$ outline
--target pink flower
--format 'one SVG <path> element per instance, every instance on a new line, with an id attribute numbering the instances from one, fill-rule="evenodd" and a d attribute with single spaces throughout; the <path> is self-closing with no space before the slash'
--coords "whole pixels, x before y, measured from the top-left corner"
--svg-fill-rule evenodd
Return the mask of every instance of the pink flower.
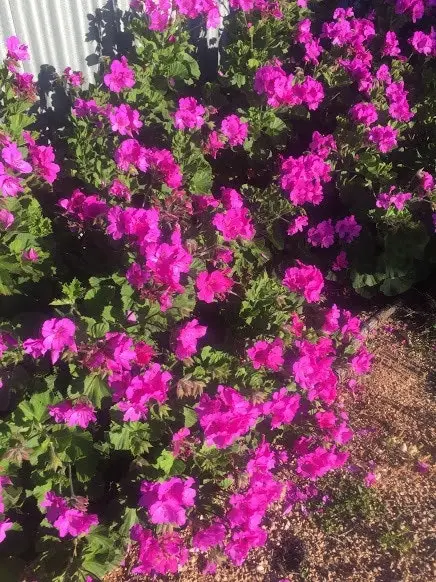
<path id="1" fill-rule="evenodd" d="M 229 145 L 233 147 L 233 146 L 242 145 L 247 137 L 248 133 L 248 123 L 242 122 L 238 116 L 234 115 L 230 115 L 222 120 L 221 125 L 221 131 L 223 135 L 227 137 Z"/>
<path id="2" fill-rule="evenodd" d="M 415 22 L 423 17 L 425 7 L 424 0 L 396 0 L 395 6 L 395 10 L 396 14 L 403 14 L 409 12 L 413 22 Z"/>
<path id="3" fill-rule="evenodd" d="M 192 97 L 188 97 L 179 99 L 178 108 L 174 115 L 174 124 L 176 128 L 181 130 L 188 129 L 200 129 L 205 121 L 203 117 L 206 111 L 204 107 L 198 103 L 196 99 Z"/>
<path id="4" fill-rule="evenodd" d="M 31 159 L 35 172 L 46 181 L 50 184 L 54 182 L 60 170 L 60 166 L 54 162 L 55 158 L 54 150 L 52 146 L 40 146 L 34 145 L 30 150 Z"/>
<path id="5" fill-rule="evenodd" d="M 211 304 L 217 296 L 218 299 L 223 299 L 233 286 L 234 282 L 228 274 L 228 269 L 223 271 L 215 270 L 210 273 L 206 271 L 199 273 L 196 280 L 196 286 L 198 290 L 197 298 Z"/>
<path id="6" fill-rule="evenodd" d="M 303 232 L 304 228 L 308 225 L 308 217 L 305 215 L 301 215 L 297 217 L 296 217 L 289 225 L 287 232 L 288 235 L 294 235 L 298 232 Z"/>
<path id="7" fill-rule="evenodd" d="M 104 76 L 104 84 L 112 91 L 118 93 L 125 89 L 134 87 L 135 81 L 135 73 L 128 66 L 127 58 L 122 55 L 121 60 L 113 60 L 110 67 L 110 72 Z"/>
<path id="8" fill-rule="evenodd" d="M 322 157 L 314 154 L 307 154 L 297 158 L 291 157 L 283 159 L 281 167 L 281 173 L 280 184 L 284 191 L 287 192 L 291 201 L 295 205 L 301 205 L 307 203 L 317 205 L 321 203 L 323 199 L 323 193 L 322 184 L 331 181 L 331 168 L 329 164 L 324 161 Z"/>
<path id="9" fill-rule="evenodd" d="M 370 129 L 368 133 L 368 138 L 370 142 L 374 143 L 381 153 L 386 153 L 390 151 L 397 146 L 398 131 L 390 126 L 383 126 L 379 125 Z"/>
<path id="10" fill-rule="evenodd" d="M 350 110 L 350 114 L 353 119 L 357 122 L 368 126 L 372 124 L 377 121 L 378 115 L 376 107 L 371 103 L 362 102 L 354 105 Z"/>
<path id="11" fill-rule="evenodd" d="M 6 39 L 7 57 L 18 61 L 22 61 L 29 60 L 30 56 L 28 51 L 28 47 L 24 44 L 21 44 L 19 39 L 15 36 L 11 36 Z"/>
<path id="12" fill-rule="evenodd" d="M 32 172 L 32 166 L 28 162 L 24 161 L 22 154 L 15 143 L 11 143 L 4 147 L 1 152 L 1 155 L 5 163 L 13 169 L 21 173 L 26 174 Z"/>
<path id="13" fill-rule="evenodd" d="M 84 80 L 83 74 L 79 71 L 73 71 L 70 67 L 66 67 L 64 70 L 64 75 L 66 80 L 71 86 L 75 87 L 79 87 L 83 84 Z"/>
<path id="14" fill-rule="evenodd" d="M 334 303 L 330 310 L 325 314 L 325 318 L 323 326 L 322 331 L 326 333 L 332 333 L 336 332 L 339 328 L 340 309 Z"/>
<path id="15" fill-rule="evenodd" d="M 172 450 L 174 457 L 177 457 L 184 454 L 189 453 L 189 446 L 186 441 L 186 438 L 190 436 L 191 432 L 189 428 L 183 427 L 173 434 L 172 441 Z"/>
<path id="16" fill-rule="evenodd" d="M 395 57 L 401 54 L 401 51 L 399 47 L 398 39 L 394 31 L 387 31 L 385 38 L 385 43 L 382 52 L 382 56 L 390 56 Z"/>
<path id="17" fill-rule="evenodd" d="M 202 395 L 196 409 L 200 424 L 204 432 L 206 445 L 210 446 L 214 445 L 220 449 L 226 448 L 232 444 L 241 436 L 247 433 L 255 425 L 260 414 L 260 408 L 252 404 L 231 387 L 219 385 L 217 391 L 217 395 L 212 399 L 207 393 Z"/>
<path id="18" fill-rule="evenodd" d="M 86 429 L 91 422 L 96 422 L 95 408 L 89 403 L 79 401 L 72 405 L 70 401 L 64 401 L 56 405 L 51 405 L 48 407 L 50 416 L 52 416 L 57 423 L 64 423 L 71 427 L 78 426 L 81 428 Z"/>
<path id="19" fill-rule="evenodd" d="M 289 331 L 297 337 L 301 337 L 305 327 L 304 321 L 301 319 L 297 313 L 293 313 L 291 317 L 291 323 L 288 325 Z"/>
<path id="20" fill-rule="evenodd" d="M 124 183 L 117 179 L 115 179 L 109 189 L 109 193 L 114 196 L 125 200 L 130 202 L 131 198 L 131 193 L 128 187 Z"/>
<path id="21" fill-rule="evenodd" d="M 263 341 L 259 341 L 255 342 L 254 346 L 247 350 L 247 354 L 251 361 L 254 369 L 258 369 L 263 366 L 273 371 L 277 371 L 282 367 L 284 362 L 283 355 L 283 342 L 280 338 L 276 338 L 273 342 Z"/>
<path id="22" fill-rule="evenodd" d="M 178 332 L 175 354 L 178 359 L 183 360 L 192 356 L 197 350 L 197 340 L 206 335 L 207 327 L 199 325 L 197 318 L 184 325 Z"/>
<path id="23" fill-rule="evenodd" d="M 290 394 L 287 389 L 283 387 L 278 391 L 273 393 L 272 399 L 264 404 L 263 409 L 263 413 L 266 415 L 272 415 L 271 424 L 272 429 L 280 427 L 285 424 L 290 424 L 294 418 L 300 406 L 300 394 Z"/>
<path id="24" fill-rule="evenodd" d="M 243 208 L 243 201 L 242 197 L 238 191 L 234 189 L 222 187 L 221 190 L 221 201 L 223 205 L 227 210 L 232 209 L 239 209 Z"/>
<path id="25" fill-rule="evenodd" d="M 215 522 L 208 526 L 207 528 L 197 531 L 193 537 L 192 542 L 193 547 L 201 551 L 206 551 L 213 547 L 219 546 L 223 544 L 226 534 L 226 529 L 223 524 L 219 522 Z"/>
<path id="26" fill-rule="evenodd" d="M 332 151 L 337 151 L 337 145 L 334 139 L 333 135 L 329 134 L 324 136 L 317 131 L 313 131 L 312 138 L 309 148 L 312 153 L 324 159 L 328 157 Z"/>
<path id="27" fill-rule="evenodd" d="M 131 538 L 139 544 L 139 565 L 132 570 L 132 574 L 175 574 L 188 560 L 189 554 L 179 534 L 175 532 L 164 534 L 158 538 L 153 537 L 152 532 L 137 524 L 131 528 Z"/>
<path id="28" fill-rule="evenodd" d="M 423 172 L 421 173 L 420 180 L 420 185 L 424 192 L 430 192 L 435 186 L 435 180 L 432 175 L 428 172 Z M 0 220 L 1 222 L 1 217 Z"/>
<path id="29" fill-rule="evenodd" d="M 336 415 L 331 411 L 324 411 L 322 412 L 317 412 L 315 415 L 316 420 L 319 427 L 324 430 L 334 428 L 336 423 L 337 419 Z"/>
<path id="30" fill-rule="evenodd" d="M 217 154 L 219 150 L 224 148 L 225 142 L 221 139 L 220 134 L 216 131 L 212 131 L 208 136 L 207 140 L 204 147 L 205 152 L 211 155 L 213 159 L 216 159 Z"/>
<path id="31" fill-rule="evenodd" d="M 350 243 L 360 235 L 362 228 L 356 221 L 354 215 L 351 215 L 341 220 L 337 221 L 335 226 L 335 230 L 341 240 L 342 238 L 346 243 Z"/>
<path id="32" fill-rule="evenodd" d="M 38 252 L 33 248 L 28 249 L 30 250 L 23 251 L 22 255 L 22 259 L 31 262 L 36 262 L 40 259 Z"/>
<path id="33" fill-rule="evenodd" d="M 141 341 L 136 343 L 135 348 L 136 361 L 139 366 L 145 366 L 149 364 L 152 359 L 155 355 L 155 351 L 152 345 L 147 344 L 146 342 Z"/>
<path id="34" fill-rule="evenodd" d="M 140 120 L 139 115 L 139 111 L 132 109 L 128 104 L 123 104 L 118 107 L 113 107 L 109 114 L 109 119 L 111 123 L 111 127 L 112 131 L 117 132 L 121 135 L 127 135 L 132 137 L 133 133 L 137 133 L 143 124 Z"/>
<path id="35" fill-rule="evenodd" d="M 98 517 L 94 514 L 88 514 L 84 511 L 69 507 L 67 500 L 58 496 L 52 492 L 47 492 L 40 506 L 47 509 L 46 518 L 58 531 L 61 538 L 70 535 L 74 537 L 88 533 L 92 527 L 98 524 Z"/>
<path id="36" fill-rule="evenodd" d="M 348 458 L 348 453 L 336 453 L 333 449 L 327 450 L 322 447 L 317 447 L 313 452 L 303 455 L 298 459 L 296 472 L 303 477 L 305 477 L 313 480 L 322 477 L 327 473 L 344 465 Z"/>
<path id="37" fill-rule="evenodd" d="M 344 421 L 342 423 L 335 427 L 331 430 L 331 435 L 335 443 L 342 445 L 347 443 L 353 438 L 354 434 L 352 430 L 348 426 Z"/>
<path id="38" fill-rule="evenodd" d="M 267 537 L 267 533 L 264 529 L 257 527 L 254 528 L 238 531 L 233 534 L 230 542 L 226 545 L 225 552 L 231 560 L 236 566 L 242 565 L 251 549 L 255 547 L 260 547 L 265 544 Z"/>
<path id="39" fill-rule="evenodd" d="M 309 229 L 307 234 L 308 238 L 308 242 L 315 247 L 327 248 L 333 245 L 334 241 L 334 233 L 335 231 L 331 219 L 327 219 L 329 220 L 323 221 L 316 226 Z"/>
<path id="40" fill-rule="evenodd" d="M 0 227 L 1 227 L 6 230 L 13 224 L 14 220 L 14 216 L 12 213 L 5 209 L 0 209 Z"/>
<path id="41" fill-rule="evenodd" d="M 195 483 L 193 478 L 182 479 L 177 477 L 173 477 L 165 481 L 157 483 L 155 482 L 142 481 L 141 486 L 141 496 L 139 502 L 140 505 L 148 509 L 151 522 L 157 524 L 175 524 L 182 527 L 186 522 L 186 508 L 193 506 L 196 494 L 196 490 L 191 486 Z"/>
<path id="42" fill-rule="evenodd" d="M 351 365 L 353 370 L 356 374 L 361 375 L 368 373 L 370 370 L 373 358 L 373 355 L 368 352 L 365 347 L 361 347 L 359 351 L 351 360 Z"/>
<path id="43" fill-rule="evenodd" d="M 370 487 L 371 487 L 376 483 L 377 479 L 377 477 L 375 473 L 373 472 L 369 472 L 365 475 L 364 482 L 365 486 L 369 488 Z"/>
<path id="44" fill-rule="evenodd" d="M 14 524 L 9 520 L 7 519 L 5 520 L 0 520 L 0 543 L 2 543 L 6 537 L 6 533 L 13 527 Z"/>
<path id="45" fill-rule="evenodd" d="M 240 208 L 232 208 L 222 213 L 217 213 L 214 217 L 212 221 L 213 224 L 222 235 L 225 241 L 232 241 L 239 237 L 245 240 L 251 240 L 255 234 L 255 230 L 250 218 L 248 210 L 244 207 Z"/>
<path id="46" fill-rule="evenodd" d="M 435 38 L 431 35 L 427 35 L 421 31 L 415 31 L 413 35 L 409 40 L 409 42 L 416 51 L 421 54 L 428 56 L 434 52 L 436 44 Z"/>
<path id="47" fill-rule="evenodd" d="M 23 348 L 25 352 L 30 355 L 34 358 L 38 358 L 44 355 L 47 351 L 43 344 L 43 340 L 38 338 L 38 339 L 29 338 L 23 342 Z"/>
<path id="48" fill-rule="evenodd" d="M 74 323 L 69 318 L 56 319 L 58 318 L 51 318 L 53 319 L 46 320 L 42 326 L 41 333 L 43 340 L 43 346 L 46 351 L 50 350 L 52 364 L 56 363 L 60 355 L 65 349 L 69 349 L 70 351 L 77 352 L 77 347 L 74 338 L 76 327 Z"/>
<path id="49" fill-rule="evenodd" d="M 338 272 L 344 269 L 348 268 L 348 263 L 347 256 L 345 252 L 346 251 L 341 251 L 337 256 L 333 263 L 331 267 L 333 271 Z"/>
<path id="50" fill-rule="evenodd" d="M 303 293 L 306 300 L 310 303 L 319 301 L 322 290 L 324 286 L 324 279 L 322 273 L 314 266 L 304 264 L 299 261 L 297 267 L 288 268 L 285 272 L 285 275 L 282 284 L 293 292 Z"/>
<path id="51" fill-rule="evenodd" d="M 4 173 L 2 173 L 3 169 L 0 163 L 0 190 L 4 197 L 15 197 L 18 192 L 24 192 L 21 181 L 17 177 Z"/>

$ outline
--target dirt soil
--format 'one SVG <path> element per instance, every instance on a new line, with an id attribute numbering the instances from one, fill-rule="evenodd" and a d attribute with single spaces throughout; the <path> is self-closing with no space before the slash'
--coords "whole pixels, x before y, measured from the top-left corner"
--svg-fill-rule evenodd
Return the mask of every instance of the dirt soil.
<path id="1" fill-rule="evenodd" d="M 290 582 L 429 582 L 436 579 L 436 472 L 432 459 L 436 438 L 436 405 L 434 397 L 435 379 L 432 375 L 436 358 L 435 343 L 422 343 L 411 327 L 397 320 L 385 322 L 369 341 L 375 357 L 375 365 L 363 391 L 349 398 L 350 423 L 358 435 L 352 447 L 352 459 L 358 476 L 372 466 L 377 479 L 371 488 L 361 485 L 362 477 L 353 476 L 351 481 L 336 476 L 330 485 L 329 493 L 335 502 L 307 515 L 297 511 L 285 516 L 278 510 L 270 513 L 269 540 L 265 548 L 252 552 L 250 560 L 240 568 L 221 565 L 215 576 L 201 575 L 195 554 L 177 579 L 181 582 L 278 582 L 283 579 Z M 104 582 L 146 581 L 150 578 L 129 576 L 130 559 L 126 559 L 126 568 L 121 568 L 107 576 Z"/>

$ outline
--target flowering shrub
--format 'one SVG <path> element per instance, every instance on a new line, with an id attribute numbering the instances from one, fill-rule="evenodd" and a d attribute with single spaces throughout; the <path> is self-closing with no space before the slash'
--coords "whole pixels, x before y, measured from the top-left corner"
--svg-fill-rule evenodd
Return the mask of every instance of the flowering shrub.
<path id="1" fill-rule="evenodd" d="M 82 90 L 82 75 L 67 68 L 60 81 L 68 88 L 72 106 L 70 119 L 49 145 L 29 130 L 35 87 L 17 66 L 28 50 L 18 39 L 8 39 L 8 58 L 2 70 L 2 112 L 0 198 L 0 292 L 21 294 L 31 303 L 10 303 L 1 311 L 0 552 L 13 557 L 19 571 L 25 558 L 35 580 L 96 580 L 120 561 L 129 538 L 139 552 L 131 573 L 150 575 L 176 573 L 187 561 L 191 550 L 201 553 L 205 572 L 212 574 L 223 557 L 237 566 L 267 540 L 266 517 L 270 506 L 281 503 L 287 512 L 305 492 L 322 502 L 322 477 L 348 466 L 348 444 L 353 436 L 342 398 L 372 366 L 357 316 L 324 301 L 327 278 L 352 283 L 361 293 L 375 287 L 388 294 L 406 289 L 430 263 L 434 185 L 434 75 L 429 62 L 435 51 L 434 32 L 416 28 L 432 2 L 376 3 L 376 13 L 357 17 L 352 10 L 314 3 L 312 13 L 305 2 L 232 1 L 226 24 L 227 38 L 216 81 L 204 83 L 189 32 L 189 19 L 201 17 L 210 28 L 220 23 L 216 2 L 133 0 L 131 25 L 136 51 L 109 62 L 100 82 Z M 381 27 L 387 14 L 393 17 L 392 31 Z M 292 473 L 292 481 L 279 470 L 284 462 Z"/>

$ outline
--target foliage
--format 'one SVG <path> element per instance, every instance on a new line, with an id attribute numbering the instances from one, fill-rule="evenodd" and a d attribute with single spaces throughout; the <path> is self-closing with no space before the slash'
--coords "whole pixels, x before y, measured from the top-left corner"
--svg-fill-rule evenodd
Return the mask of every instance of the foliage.
<path id="1" fill-rule="evenodd" d="M 382 53 L 387 24 L 397 7 L 377 2 L 376 16 L 370 21 L 324 3 L 293 2 L 232 4 L 234 10 L 225 18 L 227 34 L 217 79 L 205 83 L 194 46 L 193 18 L 204 17 L 209 28 L 219 22 L 215 3 L 195 3 L 189 8 L 180 0 L 172 17 L 165 3 L 134 1 L 129 23 L 135 49 L 107 63 L 102 78 L 83 90 L 81 74 L 67 69 L 61 80 L 69 92 L 72 108 L 66 126 L 52 133 L 53 144 L 37 133 L 30 110 L 36 94 L 34 83 L 18 68 L 28 51 L 15 37 L 7 40 L 8 56 L 1 70 L 0 261 L 1 324 L 0 341 L 0 568 L 18 581 L 24 566 L 38 581 L 97 581 L 120 560 L 130 538 L 140 549 L 132 574 L 173 574 L 186 563 L 190 546 L 204 553 L 209 573 L 225 557 L 239 567 L 252 549 L 266 543 L 265 517 L 271 505 L 314 490 L 312 482 L 348 464 L 347 445 L 353 436 L 341 398 L 371 366 L 358 318 L 336 306 L 323 307 L 324 277 L 351 284 L 359 292 L 401 293 L 429 269 L 434 241 L 431 210 L 434 204 L 433 72 L 431 35 L 411 39 L 409 15 L 398 14 L 391 20 L 407 59 Z M 362 487 L 325 510 L 358 518 L 377 509 L 370 490 Z M 294 473 L 293 482 L 282 482 L 279 467 L 285 461 Z"/>

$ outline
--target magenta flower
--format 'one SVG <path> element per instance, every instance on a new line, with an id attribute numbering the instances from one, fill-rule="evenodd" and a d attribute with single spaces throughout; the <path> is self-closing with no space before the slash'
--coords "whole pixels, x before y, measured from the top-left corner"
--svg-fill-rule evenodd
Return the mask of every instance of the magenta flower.
<path id="1" fill-rule="evenodd" d="M 30 56 L 28 51 L 28 47 L 24 44 L 21 43 L 17 36 L 11 36 L 6 39 L 7 56 L 13 60 L 20 61 L 29 60 Z"/>
<path id="2" fill-rule="evenodd" d="M 347 257 L 345 251 L 341 251 L 337 256 L 334 261 L 331 267 L 333 271 L 338 272 L 345 269 L 349 267 Z"/>
<path id="3" fill-rule="evenodd" d="M 264 529 L 257 527 L 251 529 L 247 529 L 233 533 L 231 540 L 225 547 L 225 552 L 227 555 L 236 566 L 242 565 L 251 549 L 255 547 L 260 547 L 265 544 L 267 537 L 267 533 Z"/>
<path id="4" fill-rule="evenodd" d="M 55 422 L 66 424 L 71 427 L 78 426 L 81 428 L 86 429 L 91 422 L 96 422 L 95 408 L 89 403 L 79 401 L 73 404 L 69 401 L 63 401 L 56 405 L 50 405 L 48 408 L 50 416 L 54 418 Z"/>
<path id="5" fill-rule="evenodd" d="M 300 406 L 300 394 L 290 394 L 287 389 L 284 387 L 272 394 L 272 400 L 266 402 L 263 407 L 263 413 L 266 415 L 272 415 L 271 424 L 272 429 L 278 428 L 285 424 L 290 424 L 294 418 Z"/>
<path id="6" fill-rule="evenodd" d="M 128 104 L 123 104 L 118 107 L 113 107 L 109 114 L 109 119 L 112 131 L 117 132 L 121 135 L 127 135 L 132 137 L 133 133 L 137 133 L 143 124 L 140 120 L 140 116 L 139 111 L 132 109 Z"/>
<path id="7" fill-rule="evenodd" d="M 3 160 L 8 166 L 17 171 L 21 173 L 26 174 L 32 172 L 32 167 L 29 163 L 24 160 L 21 152 L 17 147 L 16 143 L 11 143 L 2 149 L 1 154 Z"/>
<path id="8" fill-rule="evenodd" d="M 5 209 L 0 209 L 0 227 L 1 227 L 5 230 L 7 230 L 13 224 L 14 220 L 14 216 L 12 213 Z"/>
<path id="9" fill-rule="evenodd" d="M 294 292 L 302 293 L 308 302 L 310 303 L 319 301 L 322 290 L 324 286 L 324 279 L 322 273 L 314 266 L 304 264 L 299 261 L 297 267 L 288 268 L 285 272 L 285 275 L 282 284 L 289 289 Z"/>
<path id="10" fill-rule="evenodd" d="M 216 159 L 217 154 L 219 150 L 223 149 L 225 146 L 225 142 L 221 138 L 220 134 L 216 131 L 212 131 L 208 136 L 207 140 L 204 147 L 204 151 L 212 156 L 213 159 Z"/>
<path id="11" fill-rule="evenodd" d="M 359 351 L 351 360 L 351 366 L 353 370 L 356 374 L 361 375 L 368 373 L 370 371 L 373 358 L 373 355 L 369 353 L 365 347 L 361 347 Z"/>
<path id="12" fill-rule="evenodd" d="M 151 522 L 157 524 L 174 524 L 180 526 L 186 524 L 186 508 L 193 506 L 196 494 L 196 490 L 191 486 L 195 483 L 193 478 L 182 479 L 177 477 L 173 477 L 165 481 L 156 483 L 156 482 L 141 481 L 141 496 L 139 502 L 140 505 L 148 509 Z"/>
<path id="13" fill-rule="evenodd" d="M 381 153 L 385 153 L 389 152 L 397 146 L 398 131 L 390 126 L 383 126 L 379 125 L 370 129 L 368 133 L 368 138 L 370 142 L 374 143 Z"/>
<path id="14" fill-rule="evenodd" d="M 331 168 L 329 164 L 324 161 L 322 157 L 314 154 L 308 154 L 296 158 L 292 157 L 284 158 L 282 162 L 280 184 L 284 191 L 287 192 L 291 201 L 295 205 L 301 205 L 308 203 L 319 205 L 323 199 L 323 193 L 322 184 L 331 181 Z"/>
<path id="15" fill-rule="evenodd" d="M 430 55 L 435 51 L 436 43 L 435 36 L 426 34 L 421 31 L 415 31 L 411 38 L 410 37 L 409 42 L 415 50 L 417 52 L 426 56 Z"/>
<path id="16" fill-rule="evenodd" d="M 353 120 L 364 125 L 369 126 L 378 120 L 378 115 L 376 107 L 371 103 L 362 102 L 354 105 L 350 110 L 350 114 Z"/>
<path id="17" fill-rule="evenodd" d="M 351 215 L 341 220 L 337 221 L 335 226 L 335 230 L 341 240 L 342 238 L 346 243 L 350 243 L 359 236 L 362 229 L 361 225 L 359 225 L 355 219 L 354 215 Z"/>
<path id="18" fill-rule="evenodd" d="M 187 427 L 183 427 L 177 431 L 173 434 L 172 441 L 172 452 L 175 458 L 181 455 L 184 456 L 189 453 L 189 446 L 186 440 L 190 435 L 191 431 Z"/>
<path id="19" fill-rule="evenodd" d="M 112 92 L 118 93 L 125 89 L 134 87 L 135 81 L 135 75 L 133 70 L 128 67 L 128 63 L 126 57 L 122 56 L 120 60 L 113 60 L 110 67 L 110 72 L 104 76 L 104 83 Z"/>
<path id="20" fill-rule="evenodd" d="M 66 67 L 63 73 L 66 80 L 71 86 L 75 87 L 79 87 L 83 84 L 84 80 L 83 74 L 79 71 L 73 71 L 70 67 Z"/>
<path id="21" fill-rule="evenodd" d="M 60 166 L 54 162 L 55 158 L 54 150 L 52 146 L 35 146 L 30 149 L 31 160 L 34 170 L 37 174 L 50 184 L 54 182 L 60 170 Z"/>
<path id="22" fill-rule="evenodd" d="M 188 129 L 200 129 L 205 122 L 203 117 L 206 111 L 204 107 L 198 103 L 196 99 L 192 97 L 188 97 L 179 99 L 178 108 L 174 115 L 174 124 L 176 128 L 181 130 Z"/>
<path id="23" fill-rule="evenodd" d="M 41 507 L 46 508 L 46 518 L 58 531 L 60 537 L 62 538 L 68 535 L 75 537 L 88 534 L 91 528 L 98 524 L 98 517 L 94 514 L 88 514 L 84 511 L 69 507 L 67 500 L 56 495 L 53 491 L 47 492 L 44 499 L 41 503 Z"/>
<path id="24" fill-rule="evenodd" d="M 309 148 L 312 153 L 324 159 L 328 157 L 332 151 L 337 151 L 337 145 L 334 138 L 332 134 L 324 135 L 315 130 L 312 135 L 312 139 Z"/>
<path id="25" fill-rule="evenodd" d="M 47 351 L 43 344 L 43 340 L 38 338 L 38 339 L 29 338 L 23 342 L 23 348 L 25 352 L 30 355 L 34 358 L 38 358 L 44 355 Z"/>
<path id="26" fill-rule="evenodd" d="M 400 55 L 401 51 L 399 47 L 398 39 L 394 31 L 387 31 L 385 38 L 385 43 L 382 52 L 382 56 L 390 56 L 395 57 Z"/>
<path id="27" fill-rule="evenodd" d="M 252 404 L 232 388 L 219 385 L 216 396 L 213 398 L 206 394 L 202 395 L 199 403 L 196 408 L 200 424 L 204 431 L 205 441 L 208 446 L 214 445 L 218 448 L 225 448 L 229 446 L 241 436 L 247 433 L 256 423 L 261 411 L 259 407 Z"/>
<path id="28" fill-rule="evenodd" d="M 238 116 L 234 115 L 230 115 L 222 120 L 221 125 L 221 131 L 223 135 L 227 137 L 229 145 L 233 147 L 233 146 L 242 145 L 247 137 L 248 133 L 248 123 L 242 121 Z"/>
<path id="29" fill-rule="evenodd" d="M 220 546 L 223 544 L 226 534 L 226 529 L 224 525 L 220 522 L 216 521 L 204 529 L 197 531 L 193 537 L 192 542 L 193 547 L 201 551 L 206 551 L 213 547 Z"/>
<path id="30" fill-rule="evenodd" d="M 40 258 L 38 253 L 34 248 L 30 248 L 22 253 L 22 259 L 31 262 L 37 262 Z"/>
<path id="31" fill-rule="evenodd" d="M 151 532 L 138 524 L 132 527 L 131 532 L 131 538 L 139 544 L 139 565 L 132 570 L 132 574 L 175 574 L 187 562 L 189 555 L 188 551 L 184 545 L 181 537 L 177 532 L 167 533 L 156 539 Z"/>
<path id="32" fill-rule="evenodd" d="M 302 455 L 298 460 L 296 472 L 303 477 L 313 480 L 322 477 L 327 473 L 343 466 L 348 459 L 349 453 L 345 452 L 341 453 L 336 453 L 334 449 L 328 450 L 322 447 L 317 447 L 313 452 Z"/>
<path id="33" fill-rule="evenodd" d="M 212 221 L 213 224 L 222 235 L 225 241 L 231 241 L 237 239 L 238 237 L 244 240 L 251 240 L 255 234 L 255 230 L 250 218 L 249 211 L 244 207 L 240 208 L 232 208 L 221 213 L 217 213 L 214 217 Z"/>
<path id="34" fill-rule="evenodd" d="M 283 342 L 280 338 L 276 338 L 273 342 L 263 341 L 259 341 L 255 342 L 254 346 L 247 350 L 247 354 L 252 363 L 254 369 L 258 369 L 263 366 L 273 371 L 277 371 L 284 365 L 283 352 Z"/>
<path id="35" fill-rule="evenodd" d="M 196 286 L 198 290 L 197 298 L 211 304 L 216 298 L 223 299 L 233 286 L 234 282 L 228 274 L 229 270 L 227 269 L 223 271 L 215 270 L 210 273 L 204 271 L 199 273 L 196 280 Z"/>
<path id="36" fill-rule="evenodd" d="M 303 232 L 304 228 L 308 225 L 308 217 L 305 215 L 301 215 L 297 217 L 296 217 L 289 225 L 287 232 L 287 234 L 292 236 L 299 232 Z"/>
<path id="37" fill-rule="evenodd" d="M 176 343 L 175 354 L 178 359 L 183 360 L 192 356 L 197 350 L 197 341 L 206 335 L 207 327 L 199 325 L 197 318 L 192 320 L 179 329 Z"/>
<path id="38" fill-rule="evenodd" d="M 22 184 L 19 178 L 3 172 L 4 170 L 2 164 L 0 164 L 0 191 L 4 197 L 16 197 L 17 194 L 24 191 Z"/>
<path id="39" fill-rule="evenodd" d="M 76 327 L 74 323 L 69 318 L 56 319 L 58 318 L 53 318 L 44 322 L 41 329 L 41 333 L 43 341 L 43 346 L 46 351 L 51 351 L 51 360 L 53 365 L 58 360 L 61 353 L 66 349 L 77 353 L 77 347 L 74 338 Z"/>
<path id="40" fill-rule="evenodd" d="M 117 179 L 115 179 L 112 183 L 108 191 L 112 195 L 118 198 L 120 198 L 130 202 L 131 198 L 131 193 L 127 185 Z"/>
<path id="41" fill-rule="evenodd" d="M 12 528 L 14 524 L 8 519 L 4 520 L 0 520 L 0 543 L 2 543 L 6 537 L 6 533 Z"/>
<path id="42" fill-rule="evenodd" d="M 332 429 L 335 426 L 337 419 L 336 415 L 331 411 L 324 411 L 322 412 L 317 412 L 315 415 L 316 420 L 319 427 L 324 430 Z"/>
<path id="43" fill-rule="evenodd" d="M 328 219 L 309 229 L 307 233 L 308 241 L 312 246 L 316 247 L 327 248 L 333 245 L 334 241 L 334 236 L 335 230 L 332 223 L 332 219 Z"/>

